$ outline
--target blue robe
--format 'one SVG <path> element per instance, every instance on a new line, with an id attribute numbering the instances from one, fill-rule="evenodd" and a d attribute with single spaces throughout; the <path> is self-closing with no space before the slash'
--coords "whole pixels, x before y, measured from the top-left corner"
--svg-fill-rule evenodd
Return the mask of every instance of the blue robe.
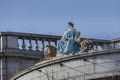
<path id="1" fill-rule="evenodd" d="M 74 52 L 79 51 L 79 47 L 77 45 L 74 40 L 74 38 L 77 32 L 75 28 L 73 28 L 65 32 L 62 38 L 64 38 L 68 41 L 65 41 L 62 39 L 57 42 L 57 52 L 58 54 L 71 53 L 76 53 Z"/>

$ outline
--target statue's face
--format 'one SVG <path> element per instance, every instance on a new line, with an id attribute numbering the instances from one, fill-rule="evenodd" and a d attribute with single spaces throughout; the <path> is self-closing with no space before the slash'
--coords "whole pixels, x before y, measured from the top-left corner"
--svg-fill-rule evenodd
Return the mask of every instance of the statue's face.
<path id="1" fill-rule="evenodd" d="M 68 28 L 72 29 L 72 26 L 68 24 Z"/>

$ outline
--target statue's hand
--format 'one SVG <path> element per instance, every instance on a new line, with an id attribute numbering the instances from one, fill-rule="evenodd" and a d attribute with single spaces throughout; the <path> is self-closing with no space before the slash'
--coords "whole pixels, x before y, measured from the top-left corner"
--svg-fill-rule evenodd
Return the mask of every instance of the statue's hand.
<path id="1" fill-rule="evenodd" d="M 68 40 L 67 38 L 66 40 L 63 36 L 63 41 L 67 42 Z"/>

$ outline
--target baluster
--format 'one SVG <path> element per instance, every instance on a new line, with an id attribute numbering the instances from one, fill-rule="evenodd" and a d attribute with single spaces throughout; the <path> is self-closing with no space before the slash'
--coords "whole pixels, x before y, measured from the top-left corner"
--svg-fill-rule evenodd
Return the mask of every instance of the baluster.
<path id="1" fill-rule="evenodd" d="M 22 45 L 22 50 L 26 50 L 25 47 L 26 49 L 25 41 L 23 37 L 22 42 L 23 42 Z"/>
<path id="2" fill-rule="evenodd" d="M 115 48 L 115 42 L 113 42 L 113 48 Z"/>
<path id="3" fill-rule="evenodd" d="M 102 49 L 103 51 L 104 49 L 103 44 L 101 45 Z"/>
<path id="4" fill-rule="evenodd" d="M 36 50 L 34 51 L 41 51 L 39 49 L 38 40 L 37 39 L 35 40 L 36 44 L 36 48 L 35 46 Z"/>
<path id="5" fill-rule="evenodd" d="M 95 47 L 96 45 L 96 50 L 98 50 L 98 45 L 96 43 Z"/>
<path id="6" fill-rule="evenodd" d="M 19 43 L 18 41 L 18 45 L 17 45 L 20 50 L 19 46 L 20 47 Z"/>
<path id="7" fill-rule="evenodd" d="M 55 46 L 57 46 L 57 41 L 54 41 Z"/>
<path id="8" fill-rule="evenodd" d="M 42 47 L 43 45 L 42 49 L 44 50 L 45 45 L 43 39 L 42 42 Z"/>
<path id="9" fill-rule="evenodd" d="M 49 46 L 51 44 L 49 40 L 48 42 Z"/>
<path id="10" fill-rule="evenodd" d="M 28 47 L 30 51 L 33 51 L 32 48 L 31 38 L 30 40 L 29 38 L 29 46 Z"/>

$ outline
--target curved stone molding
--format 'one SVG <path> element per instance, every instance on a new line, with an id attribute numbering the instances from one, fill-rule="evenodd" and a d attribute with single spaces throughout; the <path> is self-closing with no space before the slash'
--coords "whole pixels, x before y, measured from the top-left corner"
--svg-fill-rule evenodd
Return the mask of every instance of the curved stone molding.
<path id="1" fill-rule="evenodd" d="M 107 50 L 94 52 L 85 53 L 81 54 L 69 55 L 64 55 L 60 57 L 56 57 L 49 60 L 48 60 L 38 63 L 31 67 L 25 70 L 14 75 L 10 80 L 75 80 L 102 80 L 100 79 L 104 78 L 104 80 L 113 80 L 114 73 L 115 74 L 119 76 L 120 76 L 120 50 L 118 49 Z"/>

